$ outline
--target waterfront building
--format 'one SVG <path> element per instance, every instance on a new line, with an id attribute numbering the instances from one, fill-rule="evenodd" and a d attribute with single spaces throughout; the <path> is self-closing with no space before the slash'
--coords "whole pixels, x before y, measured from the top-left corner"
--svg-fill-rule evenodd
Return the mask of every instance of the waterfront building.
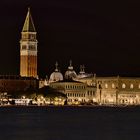
<path id="1" fill-rule="evenodd" d="M 87 84 L 81 82 L 75 81 L 74 81 L 71 79 L 67 79 L 65 80 L 51 83 L 50 86 L 51 87 L 62 93 L 65 93 L 63 94 L 67 95 L 67 103 L 70 104 L 77 104 L 84 103 L 88 101 L 89 101 L 88 98 L 89 95 L 91 97 L 92 95 L 88 93 L 87 95 Z"/>
<path id="2" fill-rule="evenodd" d="M 37 79 L 38 75 L 37 74 L 37 41 L 36 36 L 37 32 L 36 32 L 31 13 L 29 8 L 27 14 L 21 34 L 20 47 L 20 76 L 6 75 L 0 75 L 0 92 L 3 93 L 7 92 L 24 91 L 28 89 L 37 89 L 38 87 L 49 86 L 67 95 L 67 100 L 68 104 L 76 104 L 87 103 L 103 105 L 140 105 L 140 77 L 122 77 L 118 76 L 110 77 L 101 77 L 95 75 L 97 74 L 86 73 L 84 65 L 80 66 L 80 72 L 77 74 L 74 69 L 71 61 L 64 75 L 60 71 L 58 68 L 58 64 L 56 61 L 54 73 L 53 71 L 50 77 L 45 79 L 45 81 L 40 79 L 40 80 Z M 44 98 L 39 99 L 39 103 L 44 102 Z M 56 99 L 57 103 L 60 99 Z M 63 103 L 64 105 L 64 100 Z"/>
<path id="3" fill-rule="evenodd" d="M 117 76 L 115 77 L 96 77 L 96 85 L 97 83 L 96 96 L 97 94 L 96 99 L 97 103 L 105 105 L 111 105 L 109 104 L 116 105 L 139 105 L 140 103 L 140 78 L 132 77 L 121 77 Z M 87 85 L 91 85 L 92 81 L 92 77 L 90 77 L 78 79 L 77 80 L 84 83 L 87 83 Z"/>
<path id="4" fill-rule="evenodd" d="M 91 74 L 85 73 L 84 66 L 81 66 L 79 74 L 77 75 L 73 68 L 72 63 L 70 61 L 70 65 L 65 73 L 65 78 L 63 81 L 59 81 L 52 83 L 50 83 L 50 86 L 67 95 L 67 100 L 69 104 L 84 103 L 90 103 L 104 105 L 139 105 L 140 103 L 140 78 L 136 77 L 122 77 L 118 76 L 110 77 L 97 77 L 96 74 Z"/>
<path id="5" fill-rule="evenodd" d="M 15 75 L 0 75 L 0 91 L 1 93 L 5 92 L 9 92 L 22 91 L 26 91 L 28 89 L 37 89 L 38 87 L 38 80 L 36 78 L 30 77 L 23 77 Z"/>

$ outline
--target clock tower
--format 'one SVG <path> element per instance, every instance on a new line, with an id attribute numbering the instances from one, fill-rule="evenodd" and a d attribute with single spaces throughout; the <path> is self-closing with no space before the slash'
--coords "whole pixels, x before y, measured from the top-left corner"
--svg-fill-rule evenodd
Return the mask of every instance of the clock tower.
<path id="1" fill-rule="evenodd" d="M 23 77 L 32 77 L 37 78 L 37 44 L 36 33 L 37 35 L 35 28 L 31 14 L 30 9 L 29 7 L 28 10 L 27 15 L 26 17 L 23 28 L 21 33 L 20 48 L 20 75 Z"/>

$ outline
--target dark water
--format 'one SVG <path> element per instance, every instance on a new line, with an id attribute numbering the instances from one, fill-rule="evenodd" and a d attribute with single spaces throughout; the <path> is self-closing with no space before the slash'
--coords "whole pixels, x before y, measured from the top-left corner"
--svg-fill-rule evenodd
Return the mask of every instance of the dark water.
<path id="1" fill-rule="evenodd" d="M 0 140 L 136 140 L 140 140 L 140 108 L 111 108 L 79 107 L 0 107 Z"/>

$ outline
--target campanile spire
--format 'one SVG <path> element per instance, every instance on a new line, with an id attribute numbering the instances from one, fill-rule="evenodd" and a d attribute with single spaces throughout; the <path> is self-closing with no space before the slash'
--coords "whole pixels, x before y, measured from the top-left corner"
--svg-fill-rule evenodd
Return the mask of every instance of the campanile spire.
<path id="1" fill-rule="evenodd" d="M 36 32 L 36 31 L 33 21 L 31 14 L 30 8 L 28 8 L 27 16 L 26 17 L 22 31 L 23 32 Z"/>

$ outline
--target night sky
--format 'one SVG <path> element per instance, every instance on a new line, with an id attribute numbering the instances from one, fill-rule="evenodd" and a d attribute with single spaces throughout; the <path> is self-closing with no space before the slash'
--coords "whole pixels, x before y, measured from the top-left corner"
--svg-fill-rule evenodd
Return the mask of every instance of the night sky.
<path id="1" fill-rule="evenodd" d="M 140 76 L 140 0 L 119 0 L 116 2 L 112 0 L 42 0 L 5 0 L 1 0 L 0 5 L 0 74 L 19 74 L 19 65 L 20 35 L 27 12 L 27 8 L 30 6 L 32 15 L 37 32 L 38 46 L 38 72 L 40 76 L 49 75 L 54 69 L 55 62 L 58 61 L 61 71 L 64 73 L 68 67 L 70 58 L 73 62 L 73 65 L 76 72 L 79 72 L 79 65 L 84 63 L 87 73 L 95 73 L 100 76 L 111 76 L 115 75 L 128 76 Z"/>

